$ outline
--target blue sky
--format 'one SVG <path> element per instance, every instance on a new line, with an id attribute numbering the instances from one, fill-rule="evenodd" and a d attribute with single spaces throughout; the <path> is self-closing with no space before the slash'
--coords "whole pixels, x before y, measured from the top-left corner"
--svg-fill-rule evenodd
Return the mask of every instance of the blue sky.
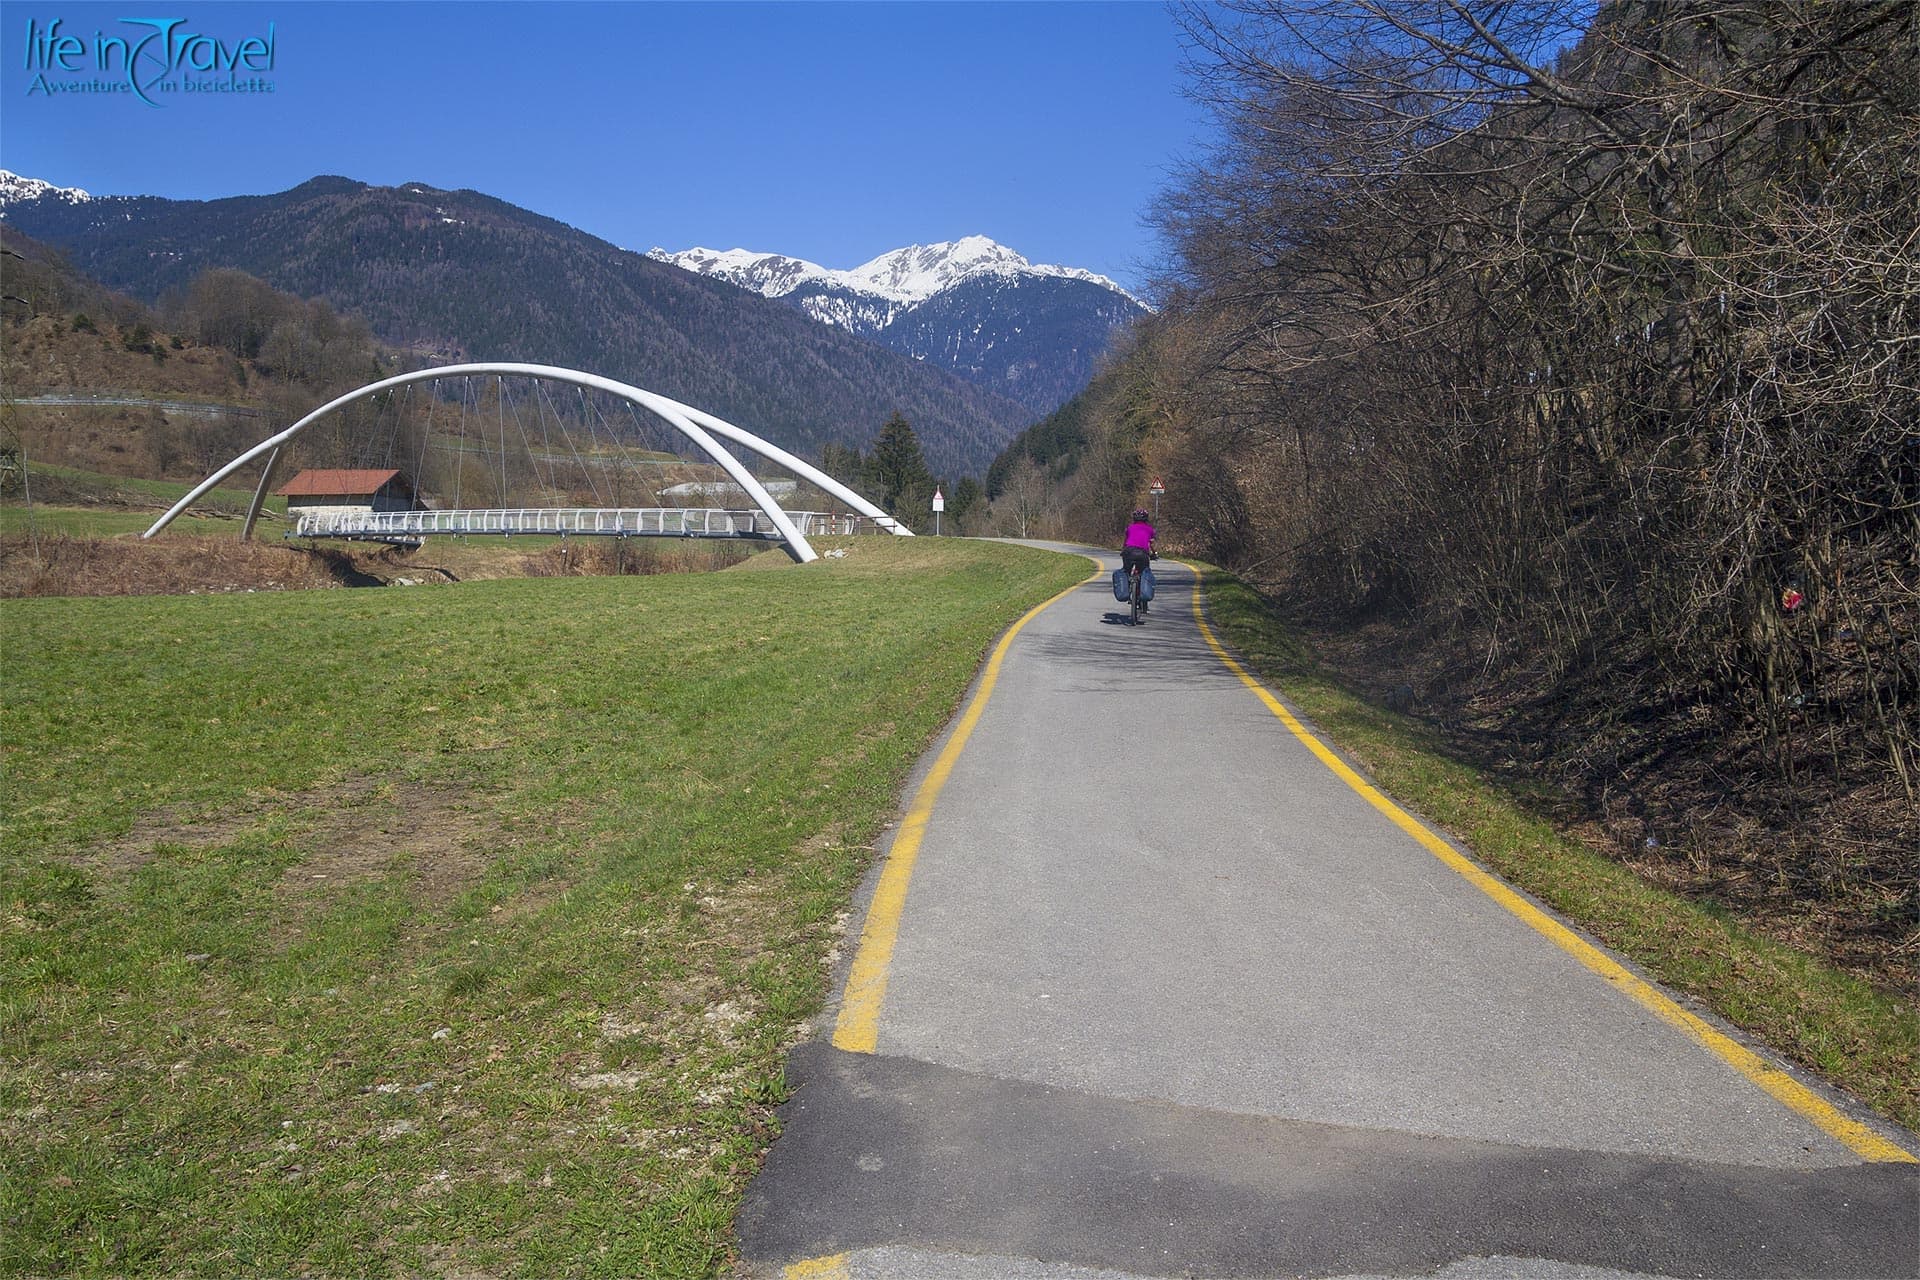
<path id="1" fill-rule="evenodd" d="M 94 4 L 7 0 L 0 8 L 0 167 L 95 193 L 207 198 L 280 191 L 322 172 L 388 185 L 411 181 L 486 191 L 633 249 L 704 247 L 780 251 L 844 269 L 898 246 L 986 234 L 1038 261 L 1093 268 L 1130 286 L 1140 284 L 1157 250 L 1140 216 L 1175 164 L 1202 145 L 1205 115 L 1182 97 L 1181 44 L 1175 21 L 1159 3 L 442 3 Z M 140 38 L 129 18 L 185 18 L 175 34 L 211 37 L 226 48 L 273 33 L 272 93 L 160 94 L 151 107 L 124 93 L 33 92 L 47 58 L 28 31 L 78 37 L 92 69 L 97 34 Z M 186 68 L 172 79 L 224 79 Z M 55 68 L 48 82 L 82 78 Z"/>

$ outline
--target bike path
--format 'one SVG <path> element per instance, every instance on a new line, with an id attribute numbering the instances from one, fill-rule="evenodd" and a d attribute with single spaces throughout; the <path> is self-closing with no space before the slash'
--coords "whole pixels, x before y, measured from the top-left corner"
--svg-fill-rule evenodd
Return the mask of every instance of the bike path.
<path id="1" fill-rule="evenodd" d="M 816 1042 L 795 1051 L 784 1130 L 739 1219 L 743 1253 L 755 1273 L 807 1275 L 1348 1275 L 1486 1274 L 1905 1275 L 1920 1273 L 1920 1167 L 1865 1157 L 1546 937 L 1428 850 L 1315 757 L 1206 642 L 1194 613 L 1192 573 L 1162 560 L 1159 598 L 1145 626 L 1129 628 L 1102 579 L 1033 615 L 1005 650 L 959 754 L 933 757 L 948 771 L 918 839 L 867 1053 Z"/>

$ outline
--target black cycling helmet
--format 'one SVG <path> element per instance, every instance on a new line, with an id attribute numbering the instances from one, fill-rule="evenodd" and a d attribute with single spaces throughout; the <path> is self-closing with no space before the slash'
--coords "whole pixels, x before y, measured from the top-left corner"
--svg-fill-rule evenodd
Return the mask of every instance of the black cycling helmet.
<path id="1" fill-rule="evenodd" d="M 1148 512 L 1144 509 L 1136 509 L 1132 514 L 1132 520 L 1137 521 L 1148 521 L 1150 518 Z"/>

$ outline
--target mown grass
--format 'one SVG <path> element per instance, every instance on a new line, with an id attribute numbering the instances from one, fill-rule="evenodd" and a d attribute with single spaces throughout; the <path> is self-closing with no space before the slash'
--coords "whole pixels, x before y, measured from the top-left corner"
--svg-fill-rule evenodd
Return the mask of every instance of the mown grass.
<path id="1" fill-rule="evenodd" d="M 1026 607 L 1085 575 L 1084 561 L 993 544 L 857 539 L 846 558 L 780 572 L 495 581 L 438 590 L 4 601 L 4 816 L 0 847 L 0 1273 L 42 1275 L 381 1273 L 705 1275 L 728 1262 L 731 1218 L 782 1095 L 782 1052 L 825 996 L 827 948 L 907 771 L 953 709 L 989 640 Z"/>
<path id="2" fill-rule="evenodd" d="M 1920 1130 L 1920 1009 L 1794 948 L 1757 935 L 1713 908 L 1661 889 L 1562 831 L 1542 815 L 1544 798 L 1520 795 L 1451 757 L 1437 735 L 1416 721 L 1372 706 L 1319 664 L 1308 647 L 1243 582 L 1214 568 L 1206 571 L 1206 608 L 1226 640 L 1337 745 L 1365 766 L 1382 789 L 1450 832 L 1491 869 L 1577 923 L 1666 985 L 1698 998 L 1716 1013 L 1855 1095 L 1910 1130 Z"/>

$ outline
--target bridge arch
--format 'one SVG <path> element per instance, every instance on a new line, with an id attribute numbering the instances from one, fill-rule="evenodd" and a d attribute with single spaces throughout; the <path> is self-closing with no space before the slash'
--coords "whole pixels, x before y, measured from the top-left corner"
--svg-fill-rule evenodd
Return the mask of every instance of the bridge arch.
<path id="1" fill-rule="evenodd" d="M 435 367 L 376 381 L 328 402 L 216 470 L 167 511 L 142 536 L 152 538 L 192 504 L 244 466 L 265 454 L 267 459 L 241 531 L 242 540 L 250 537 L 270 487 L 283 446 L 315 423 L 350 404 L 402 385 L 461 376 L 520 376 L 545 379 L 612 394 L 645 409 L 675 428 L 715 461 L 748 494 L 778 530 L 789 554 L 801 564 L 819 558 L 802 533 L 757 479 L 715 439 L 716 434 L 769 460 L 853 507 L 893 534 L 912 537 L 911 530 L 845 485 L 800 458 L 716 416 L 636 386 L 578 370 L 539 364 L 488 362 Z"/>

